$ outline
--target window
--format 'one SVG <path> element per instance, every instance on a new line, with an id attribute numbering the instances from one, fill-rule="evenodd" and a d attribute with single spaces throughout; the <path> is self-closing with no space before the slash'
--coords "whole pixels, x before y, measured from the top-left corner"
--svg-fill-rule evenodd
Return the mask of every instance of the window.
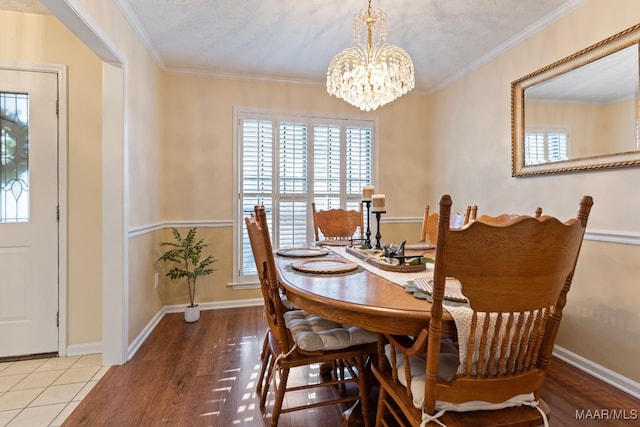
<path id="1" fill-rule="evenodd" d="M 362 198 L 362 187 L 374 182 L 374 139 L 375 121 L 323 118 L 244 112 L 238 112 L 236 139 L 238 204 L 236 210 L 236 242 L 241 242 L 236 252 L 238 261 L 236 283 L 255 281 L 256 272 L 250 245 L 244 224 L 244 217 L 250 215 L 255 205 L 262 204 L 266 206 L 268 223 L 274 247 L 303 246 L 314 239 L 311 209 L 311 202 L 315 202 L 318 209 L 343 208 L 358 209 Z"/>
<path id="2" fill-rule="evenodd" d="M 544 163 L 564 160 L 568 160 L 568 149 L 569 133 L 567 129 L 532 129 L 525 132 L 524 149 L 524 161 L 525 165 L 534 165 Z"/>

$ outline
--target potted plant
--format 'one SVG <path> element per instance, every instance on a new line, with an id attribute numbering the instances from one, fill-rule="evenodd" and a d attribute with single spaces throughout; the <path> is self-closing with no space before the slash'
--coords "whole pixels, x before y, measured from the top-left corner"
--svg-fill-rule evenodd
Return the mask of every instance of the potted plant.
<path id="1" fill-rule="evenodd" d="M 196 286 L 198 277 L 208 275 L 216 271 L 209 266 L 217 261 L 212 255 L 205 256 L 203 252 L 208 246 L 203 239 L 196 240 L 197 228 L 191 228 L 184 238 L 177 229 L 172 227 L 174 241 L 161 242 L 159 246 L 168 248 L 160 257 L 158 261 L 168 262 L 173 263 L 173 267 L 164 275 L 172 280 L 180 280 L 186 277 L 186 283 L 188 287 L 190 303 L 185 310 L 185 321 L 190 322 L 194 322 L 198 320 L 200 316 L 200 307 L 194 301 L 196 290 Z"/>

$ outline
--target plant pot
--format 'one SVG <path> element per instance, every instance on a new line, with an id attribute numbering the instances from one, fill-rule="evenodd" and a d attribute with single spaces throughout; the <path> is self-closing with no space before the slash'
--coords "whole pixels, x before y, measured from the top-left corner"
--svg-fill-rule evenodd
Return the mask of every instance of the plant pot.
<path id="1" fill-rule="evenodd" d="M 185 321 L 188 322 L 195 322 L 199 320 L 200 316 L 200 309 L 199 305 L 194 305 L 193 307 L 189 306 L 188 305 L 185 309 Z"/>

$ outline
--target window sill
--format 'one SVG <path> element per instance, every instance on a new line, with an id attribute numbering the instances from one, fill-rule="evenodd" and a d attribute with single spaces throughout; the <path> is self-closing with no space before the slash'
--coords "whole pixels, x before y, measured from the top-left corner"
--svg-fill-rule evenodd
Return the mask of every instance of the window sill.
<path id="1" fill-rule="evenodd" d="M 229 283 L 227 286 L 232 288 L 234 291 L 239 290 L 247 290 L 260 289 L 260 284 L 258 283 Z"/>

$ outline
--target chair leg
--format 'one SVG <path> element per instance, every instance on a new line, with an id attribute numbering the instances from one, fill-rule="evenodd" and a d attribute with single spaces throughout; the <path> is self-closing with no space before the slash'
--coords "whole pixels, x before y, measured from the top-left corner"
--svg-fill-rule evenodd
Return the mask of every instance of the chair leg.
<path id="1" fill-rule="evenodd" d="M 345 379 L 345 361 L 341 359 L 337 361 L 337 363 L 336 374 L 334 379 L 337 381 L 340 380 L 340 384 L 339 382 L 338 387 L 339 392 L 342 396 L 346 394 L 346 389 L 344 381 Z"/>
<path id="2" fill-rule="evenodd" d="M 386 406 L 384 401 L 387 397 L 386 391 L 381 385 L 379 393 L 376 415 L 376 424 L 375 422 L 376 427 L 383 425 L 383 421 L 385 417 Z"/>
<path id="3" fill-rule="evenodd" d="M 261 369 L 258 382 L 257 381 L 256 391 L 260 397 L 262 393 L 263 382 L 266 370 L 269 364 L 271 358 L 271 354 L 270 349 L 268 343 L 268 336 L 269 332 L 267 331 L 264 338 L 261 354 L 260 356 L 262 364 L 261 365 Z"/>
<path id="4" fill-rule="evenodd" d="M 355 363 L 356 361 L 356 367 L 358 374 L 358 379 L 359 395 L 362 413 L 363 423 L 364 421 L 364 427 L 369 427 L 370 423 L 368 409 L 369 387 L 369 380 L 368 376 L 369 374 L 366 370 L 364 361 L 362 357 L 357 357 Z"/>
<path id="5" fill-rule="evenodd" d="M 289 373 L 289 367 L 281 367 L 280 380 L 276 392 L 276 397 L 272 414 L 271 427 L 275 427 L 278 425 L 278 421 L 282 406 L 285 392 L 286 390 Z"/>
<path id="6" fill-rule="evenodd" d="M 266 379 L 264 383 L 264 389 L 260 397 L 260 408 L 264 408 L 266 404 L 266 400 L 269 390 L 275 363 L 275 359 L 272 354 L 270 358 L 266 374 Z"/>

